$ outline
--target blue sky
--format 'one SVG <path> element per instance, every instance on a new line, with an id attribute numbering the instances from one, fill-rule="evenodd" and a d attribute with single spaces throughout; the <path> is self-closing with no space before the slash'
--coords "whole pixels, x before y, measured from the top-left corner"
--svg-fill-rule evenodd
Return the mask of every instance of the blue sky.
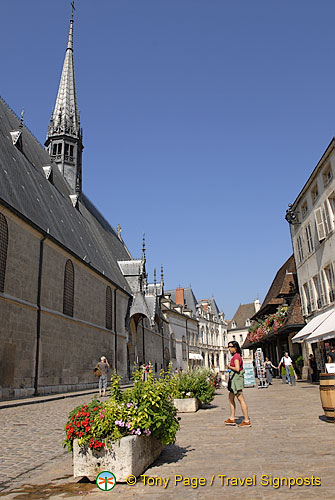
<path id="1" fill-rule="evenodd" d="M 149 279 L 153 277 L 153 268 L 164 264 L 166 289 L 191 285 L 198 299 L 214 295 L 221 310 L 231 318 L 240 303 L 250 302 L 257 296 L 262 301 L 278 269 L 292 252 L 288 223 L 284 219 L 288 203 L 293 202 L 334 134 L 334 29 L 335 5 L 334 1 L 286 0 L 99 0 L 77 0 L 74 26 L 76 85 L 84 137 L 83 176 L 84 191 L 114 227 L 121 223 L 123 237 L 134 257 L 140 256 L 142 233 L 146 233 Z M 0 94 L 18 115 L 24 107 L 26 125 L 43 144 L 55 100 L 65 51 L 71 9 L 69 0 L 2 0 L 0 40 L 1 52 Z"/>

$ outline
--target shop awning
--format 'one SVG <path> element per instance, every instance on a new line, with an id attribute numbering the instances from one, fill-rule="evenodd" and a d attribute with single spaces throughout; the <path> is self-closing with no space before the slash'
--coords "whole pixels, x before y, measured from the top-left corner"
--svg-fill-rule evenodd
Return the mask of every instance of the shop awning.
<path id="1" fill-rule="evenodd" d="M 309 335 L 306 340 L 309 343 L 317 342 L 323 340 L 327 340 L 335 338 L 335 310 L 333 309 L 330 314 L 314 331 L 314 332 Z"/>
<path id="2" fill-rule="evenodd" d="M 189 359 L 198 360 L 203 360 L 203 358 L 201 354 L 195 353 L 189 353 Z"/>
<path id="3" fill-rule="evenodd" d="M 320 314 L 315 317 L 296 334 L 292 339 L 292 343 L 302 342 L 318 328 L 330 315 L 333 311 L 333 309 Z"/>

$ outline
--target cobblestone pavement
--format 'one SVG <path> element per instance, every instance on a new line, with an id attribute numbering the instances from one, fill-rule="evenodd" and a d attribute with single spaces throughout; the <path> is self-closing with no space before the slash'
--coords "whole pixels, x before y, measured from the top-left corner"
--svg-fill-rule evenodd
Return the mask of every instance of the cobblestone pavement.
<path id="1" fill-rule="evenodd" d="M 130 500 L 147 499 L 215 499 L 219 498 L 248 500 L 267 499 L 276 500 L 281 498 L 330 500 L 334 498 L 335 484 L 334 466 L 335 440 L 335 425 L 324 422 L 318 387 L 305 383 L 292 387 L 274 380 L 274 386 L 264 389 L 246 389 L 245 393 L 253 426 L 249 428 L 225 427 L 223 421 L 228 415 L 227 390 L 219 390 L 211 408 L 200 409 L 196 414 L 181 414 L 181 429 L 177 435 L 177 444 L 166 447 L 158 460 L 146 472 L 147 476 L 170 478 L 169 487 L 144 485 L 143 479 L 139 479 L 136 485 L 118 484 L 111 492 L 102 492 L 93 484 L 74 481 L 72 477 L 71 455 L 62 451 L 63 424 L 69 410 L 86 400 L 89 396 L 81 396 L 74 399 L 49 402 L 30 406 L 4 409 L 0 411 L 1 421 L 7 424 L 0 427 L 0 437 L 5 456 L 0 464 L 1 475 L 7 482 L 7 487 L 0 495 L 15 499 L 77 498 L 86 495 L 97 499 L 115 496 L 119 499 Z M 283 486 L 279 488 L 262 485 L 262 474 L 267 475 L 269 480 L 275 477 L 284 478 L 321 477 L 321 486 Z M 221 479 L 217 476 L 225 474 L 230 477 L 246 478 L 255 476 L 256 486 L 221 486 Z M 175 474 L 185 477 L 206 478 L 208 484 L 195 488 L 178 483 L 174 485 Z"/>

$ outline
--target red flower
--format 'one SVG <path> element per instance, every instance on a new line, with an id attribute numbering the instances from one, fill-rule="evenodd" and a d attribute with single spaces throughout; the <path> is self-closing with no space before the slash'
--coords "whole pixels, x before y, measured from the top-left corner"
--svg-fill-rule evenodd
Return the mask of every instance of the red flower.
<path id="1" fill-rule="evenodd" d="M 80 427 L 81 423 L 79 422 L 76 423 L 77 427 Z"/>
<path id="2" fill-rule="evenodd" d="M 88 425 L 85 429 L 85 432 L 89 432 L 90 431 L 90 427 Z"/>

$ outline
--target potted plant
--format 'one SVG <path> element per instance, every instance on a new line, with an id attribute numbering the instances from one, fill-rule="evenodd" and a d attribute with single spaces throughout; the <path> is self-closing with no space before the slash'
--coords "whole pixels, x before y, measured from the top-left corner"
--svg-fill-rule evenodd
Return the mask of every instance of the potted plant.
<path id="1" fill-rule="evenodd" d="M 165 444 L 170 444 L 174 442 L 179 423 L 176 417 L 176 409 L 171 399 L 170 378 L 167 374 L 162 372 L 158 379 L 153 376 L 151 368 L 147 380 L 142 382 L 142 371 L 138 370 L 134 374 L 134 387 L 121 392 L 120 385 L 120 377 L 115 373 L 111 379 L 111 398 L 105 402 L 101 402 L 94 399 L 88 404 L 77 407 L 69 414 L 69 418 L 65 426 L 66 436 L 63 444 L 67 447 L 69 451 L 73 451 L 74 477 L 85 476 L 94 480 L 98 473 L 107 470 L 113 471 L 118 482 L 124 482 L 128 475 L 140 475 L 160 454 Z"/>
<path id="2" fill-rule="evenodd" d="M 172 381 L 172 392 L 174 399 L 174 403 L 179 412 L 195 412 L 199 407 L 199 403 L 208 404 L 213 400 L 215 391 L 215 384 L 214 377 L 209 370 L 202 368 L 195 368 L 197 369 L 180 374 L 176 374 Z"/>

